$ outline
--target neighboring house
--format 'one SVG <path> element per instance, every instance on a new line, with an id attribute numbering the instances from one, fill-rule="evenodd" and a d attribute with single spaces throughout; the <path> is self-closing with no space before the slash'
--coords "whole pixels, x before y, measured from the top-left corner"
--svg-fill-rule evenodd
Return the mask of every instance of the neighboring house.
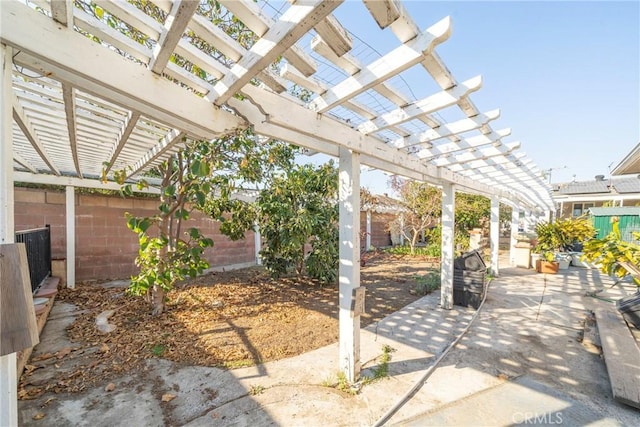
<path id="1" fill-rule="evenodd" d="M 360 217 L 361 227 L 361 244 L 363 248 L 379 247 L 383 247 L 400 244 L 400 238 L 397 232 L 392 235 L 390 224 L 395 220 L 402 210 L 399 201 L 386 195 L 374 195 L 364 191 L 361 194 L 361 213 Z"/>
<path id="2" fill-rule="evenodd" d="M 607 179 L 604 175 L 597 175 L 594 180 L 556 184 L 553 187 L 553 198 L 557 207 L 556 218 L 563 218 L 578 217 L 587 213 L 588 209 L 595 207 L 632 206 L 640 206 L 640 175 L 613 176 Z"/>

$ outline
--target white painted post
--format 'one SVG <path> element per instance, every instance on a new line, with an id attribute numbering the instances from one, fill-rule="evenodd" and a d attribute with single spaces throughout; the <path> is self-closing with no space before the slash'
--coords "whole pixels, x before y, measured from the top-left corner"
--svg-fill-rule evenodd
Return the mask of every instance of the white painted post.
<path id="1" fill-rule="evenodd" d="M 370 210 L 366 210 L 366 246 L 364 250 L 369 251 L 371 247 L 371 227 L 372 215 Z"/>
<path id="2" fill-rule="evenodd" d="M 498 277 L 499 275 L 499 239 L 500 235 L 499 208 L 499 200 L 495 195 L 491 199 L 490 238 L 491 264 L 491 272 L 493 276 Z"/>
<path id="3" fill-rule="evenodd" d="M 511 228 L 510 256 L 510 265 L 515 268 L 516 264 L 515 255 L 517 241 L 516 237 L 519 232 L 518 228 L 519 226 L 520 212 L 519 207 L 513 205 L 512 209 Z"/>
<path id="4" fill-rule="evenodd" d="M 563 216 L 564 207 L 564 203 L 562 200 L 560 203 L 560 209 L 559 216 L 561 219 L 564 215 Z"/>
<path id="5" fill-rule="evenodd" d="M 404 246 L 404 217 L 403 213 L 400 213 L 400 237 L 399 235 L 400 242 L 400 246 Z"/>
<path id="6" fill-rule="evenodd" d="M 455 192 L 455 188 L 453 184 L 445 183 L 442 189 L 442 216 L 441 220 L 442 224 L 441 243 L 441 307 L 444 309 L 453 309 L 453 281 L 454 267 L 453 263 L 454 259 L 454 234 Z"/>
<path id="7" fill-rule="evenodd" d="M 356 289 L 360 287 L 360 244 L 359 240 L 360 220 L 360 172 L 359 155 L 341 146 L 339 161 L 339 253 L 340 260 L 339 267 L 339 338 L 340 342 L 339 363 L 340 370 L 344 373 L 348 381 L 355 382 L 360 372 L 360 314 L 352 311 Z"/>
<path id="8" fill-rule="evenodd" d="M 15 238 L 14 208 L 13 158 L 12 135 L 12 103 L 13 91 L 11 78 L 12 60 L 12 48 L 0 44 L 0 54 L 2 65 L 1 71 L 0 104 L 0 151 L 1 155 L 0 180 L 0 244 L 13 243 Z M 18 426 L 17 405 L 17 361 L 16 352 L 0 357 L 0 426 Z"/>
<path id="9" fill-rule="evenodd" d="M 70 185 L 66 186 L 66 250 L 67 288 L 75 289 L 75 187 Z"/>
<path id="10" fill-rule="evenodd" d="M 257 221 L 254 224 L 254 245 L 256 265 L 262 265 L 262 262 L 260 254 L 261 246 L 261 237 L 259 225 Z"/>

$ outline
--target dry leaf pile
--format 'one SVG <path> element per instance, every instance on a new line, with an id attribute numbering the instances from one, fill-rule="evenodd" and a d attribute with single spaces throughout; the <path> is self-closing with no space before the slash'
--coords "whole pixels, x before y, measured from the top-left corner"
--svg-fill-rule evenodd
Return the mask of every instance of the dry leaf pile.
<path id="1" fill-rule="evenodd" d="M 74 323 L 66 329 L 72 345 L 54 354 L 45 354 L 32 357 L 21 379 L 19 395 L 22 399 L 36 398 L 46 391 L 61 392 L 80 392 L 91 386 L 109 383 L 124 374 L 134 371 L 144 372 L 143 361 L 157 356 L 184 365 L 214 366 L 233 368 L 294 356 L 334 342 L 338 339 L 338 286 L 322 286 L 310 280 L 295 278 L 271 279 L 260 267 L 209 274 L 183 284 L 168 294 L 168 311 L 160 316 L 151 316 L 149 305 L 141 298 L 129 296 L 123 288 L 104 288 L 95 284 L 79 284 L 74 290 L 63 289 L 56 299 L 75 305 L 79 313 Z M 367 266 L 362 269 L 362 284 L 367 287 L 366 314 L 361 318 L 363 327 L 401 308 L 417 298 L 412 292 L 416 274 L 425 274 L 430 266 L 419 260 L 378 255 L 369 259 Z M 96 317 L 105 310 L 115 311 L 107 320 L 116 327 L 111 333 L 101 333 L 96 326 Z M 34 370 L 56 368 L 46 382 L 31 380 Z"/>

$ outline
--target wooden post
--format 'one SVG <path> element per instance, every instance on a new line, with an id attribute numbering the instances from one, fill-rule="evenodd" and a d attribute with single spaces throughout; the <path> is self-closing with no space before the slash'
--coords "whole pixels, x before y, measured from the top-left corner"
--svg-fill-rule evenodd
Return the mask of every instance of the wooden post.
<path id="1" fill-rule="evenodd" d="M 510 265 L 515 268 L 516 264 L 515 255 L 517 241 L 516 237 L 519 232 L 519 222 L 520 212 L 519 207 L 514 205 L 512 208 L 511 229 L 510 254 Z"/>
<path id="2" fill-rule="evenodd" d="M 67 287 L 73 289 L 75 288 L 75 191 L 75 187 L 70 185 L 66 187 L 66 232 L 67 276 Z"/>
<path id="3" fill-rule="evenodd" d="M 0 101 L 0 150 L 1 154 L 0 159 L 1 164 L 0 171 L 0 243 L 13 243 L 15 238 L 14 209 L 13 164 L 12 127 L 13 129 L 12 106 L 13 91 L 12 84 L 12 49 L 5 45 L 0 45 L 1 76 Z M 18 422 L 17 411 L 17 361 L 16 352 L 0 357 L 0 426 L 17 426 Z"/>
<path id="4" fill-rule="evenodd" d="M 365 250 L 368 251 L 371 249 L 371 227 L 372 215 L 370 210 L 366 210 L 366 243 Z"/>
<path id="5" fill-rule="evenodd" d="M 358 299 L 364 297 L 360 290 L 360 244 L 359 240 L 360 222 L 360 171 L 359 154 L 341 147 L 339 161 L 339 259 L 339 338 L 340 344 L 339 363 L 340 369 L 345 375 L 348 381 L 355 382 L 360 372 L 360 317 Z"/>
<path id="6" fill-rule="evenodd" d="M 257 220 L 254 224 L 254 245 L 255 255 L 256 265 L 262 265 L 262 262 L 260 254 L 261 246 L 261 239 L 260 228 L 258 223 Z"/>
<path id="7" fill-rule="evenodd" d="M 491 199 L 491 207 L 490 230 L 491 271 L 494 277 L 499 277 L 499 243 L 500 233 L 499 210 L 499 200 L 495 195 Z"/>
<path id="8" fill-rule="evenodd" d="M 442 189 L 442 216 L 441 221 L 442 225 L 441 270 L 441 307 L 448 310 L 453 308 L 453 281 L 454 267 L 453 263 L 454 259 L 454 231 L 455 219 L 454 215 L 455 211 L 455 188 L 453 184 L 445 183 Z"/>

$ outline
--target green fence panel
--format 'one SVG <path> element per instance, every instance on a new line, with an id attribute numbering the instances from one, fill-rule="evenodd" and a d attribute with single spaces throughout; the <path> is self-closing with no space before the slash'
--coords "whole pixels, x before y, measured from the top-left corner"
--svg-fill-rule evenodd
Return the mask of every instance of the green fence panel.
<path id="1" fill-rule="evenodd" d="M 621 238 L 623 241 L 634 242 L 638 242 L 633 239 L 632 233 L 636 231 L 640 232 L 640 217 L 636 215 L 624 215 L 619 217 L 620 220 L 619 227 L 621 234 Z M 608 215 L 604 216 L 592 216 L 593 227 L 597 230 L 597 238 L 602 239 L 612 232 L 611 216 Z"/>

